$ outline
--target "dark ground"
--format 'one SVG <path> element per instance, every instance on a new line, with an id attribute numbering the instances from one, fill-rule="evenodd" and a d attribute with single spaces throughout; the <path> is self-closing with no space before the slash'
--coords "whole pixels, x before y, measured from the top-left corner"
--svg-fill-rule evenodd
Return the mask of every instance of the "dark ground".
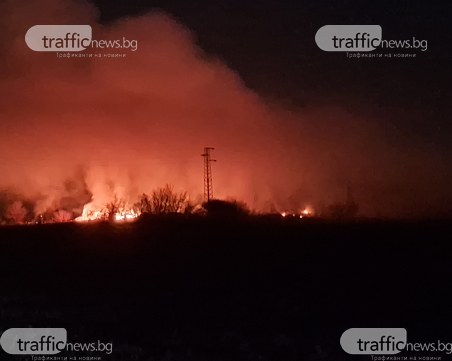
<path id="1" fill-rule="evenodd" d="M 339 338 L 350 327 L 405 327 L 410 341 L 451 341 L 452 301 L 451 283 L 452 267 L 451 222 L 401 223 L 375 222 L 328 223 L 311 220 L 260 218 L 237 221 L 221 221 L 202 218 L 171 218 L 148 219 L 132 224 L 72 224 L 0 227 L 0 311 L 0 331 L 13 327 L 65 327 L 70 340 L 114 342 L 113 356 L 104 356 L 103 360 L 194 360 L 198 361 L 243 360 L 371 360 L 370 356 L 363 357 L 348 355 L 340 347 Z M 1 360 L 21 360 L 2 353 Z"/>

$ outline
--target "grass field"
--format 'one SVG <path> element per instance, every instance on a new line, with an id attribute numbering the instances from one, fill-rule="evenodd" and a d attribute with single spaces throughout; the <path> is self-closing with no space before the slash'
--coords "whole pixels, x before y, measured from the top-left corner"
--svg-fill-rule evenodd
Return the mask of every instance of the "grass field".
<path id="1" fill-rule="evenodd" d="M 70 339 L 111 341 L 114 345 L 113 354 L 102 359 L 123 360 L 275 360 L 345 360 L 362 358 L 347 355 L 338 344 L 342 332 L 351 327 L 405 327 L 410 337 L 420 341 L 450 338 L 450 323 L 452 319 L 451 264 L 451 222 L 362 222 L 338 223 L 257 217 L 231 221 L 194 217 L 150 217 L 131 224 L 66 224 L 0 227 L 0 234 L 0 311 L 1 330 L 13 327 L 65 327 Z"/>

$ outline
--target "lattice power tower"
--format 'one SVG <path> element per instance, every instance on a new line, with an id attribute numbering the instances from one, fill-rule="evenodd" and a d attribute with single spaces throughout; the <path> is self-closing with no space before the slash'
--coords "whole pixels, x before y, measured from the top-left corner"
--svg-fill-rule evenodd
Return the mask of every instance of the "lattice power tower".
<path id="1" fill-rule="evenodd" d="M 212 147 L 205 147 L 204 152 L 201 156 L 205 157 L 204 158 L 204 200 L 207 202 L 213 198 L 213 186 L 212 179 L 211 162 L 216 162 L 216 160 L 215 159 L 211 159 L 211 155 L 210 152 L 215 149 Z"/>

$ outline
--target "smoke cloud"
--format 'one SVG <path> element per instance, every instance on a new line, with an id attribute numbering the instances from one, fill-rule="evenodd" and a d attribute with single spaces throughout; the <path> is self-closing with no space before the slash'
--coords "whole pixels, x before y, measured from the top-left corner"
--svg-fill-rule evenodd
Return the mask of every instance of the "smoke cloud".
<path id="1" fill-rule="evenodd" d="M 213 155 L 219 162 L 213 164 L 215 197 L 243 200 L 252 208 L 260 211 L 300 209 L 309 204 L 316 209 L 345 199 L 346 187 L 350 185 L 362 215 L 403 217 L 447 210 L 451 196 L 444 196 L 447 180 L 442 159 L 433 153 L 409 144 L 389 144 L 385 135 L 378 125 L 380 120 L 350 112 L 336 104 L 289 109 L 264 99 L 246 87 L 239 75 L 213 55 L 206 53 L 196 45 L 196 35 L 169 15 L 158 11 L 108 24 L 99 23 L 97 10 L 89 2 L 48 0 L 42 1 L 8 0 L 1 5 L 0 114 L 0 189 L 32 202 L 36 214 L 51 210 L 65 209 L 77 214 L 87 202 L 102 206 L 116 196 L 134 202 L 140 194 L 169 183 L 179 190 L 186 190 L 194 200 L 201 200 L 203 175 L 202 151 L 205 146 L 216 147 Z M 27 48 L 24 39 L 27 29 L 36 24 L 91 24 L 94 39 L 137 39 L 138 47 L 136 52 L 114 49 L 105 52 L 127 54 L 122 58 L 58 58 L 55 53 L 34 52 Z"/>

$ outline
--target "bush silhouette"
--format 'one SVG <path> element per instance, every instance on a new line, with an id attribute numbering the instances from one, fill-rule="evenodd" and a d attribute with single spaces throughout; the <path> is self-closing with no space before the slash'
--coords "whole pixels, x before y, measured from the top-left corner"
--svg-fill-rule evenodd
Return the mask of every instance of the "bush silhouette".
<path id="1" fill-rule="evenodd" d="M 191 211 L 193 207 L 190 203 L 187 192 L 179 192 L 174 191 L 173 187 L 167 184 L 165 187 L 159 188 L 153 191 L 151 195 L 143 194 L 140 199 L 139 206 L 141 213 L 163 214 L 174 213 L 186 213 Z"/>
<path id="2" fill-rule="evenodd" d="M 219 218 L 235 218 L 247 216 L 250 212 L 247 206 L 244 202 L 240 202 L 235 200 L 228 201 L 215 199 L 204 203 L 203 207 L 206 211 L 208 216 L 211 216 Z"/>

